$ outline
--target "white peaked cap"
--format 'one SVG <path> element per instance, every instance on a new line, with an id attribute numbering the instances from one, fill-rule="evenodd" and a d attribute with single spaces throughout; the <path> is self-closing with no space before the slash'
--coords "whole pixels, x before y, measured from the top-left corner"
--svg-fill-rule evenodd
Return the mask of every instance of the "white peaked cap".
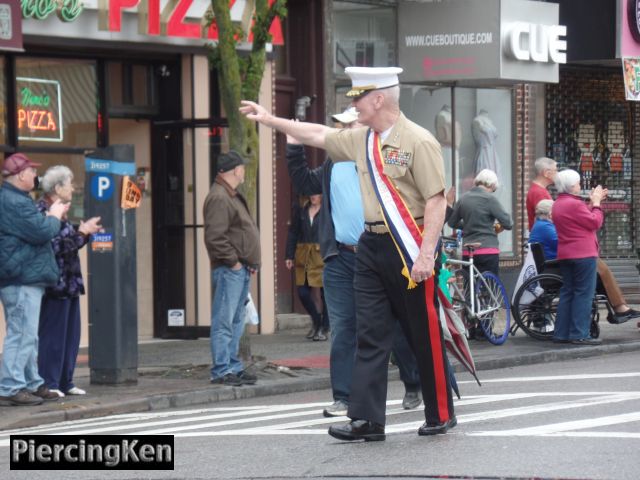
<path id="1" fill-rule="evenodd" d="M 346 95 L 348 97 L 357 97 L 368 91 L 387 88 L 399 85 L 398 75 L 404 71 L 399 67 L 346 67 L 345 72 L 351 79 L 352 83 L 352 87 Z"/>
<path id="2" fill-rule="evenodd" d="M 358 113 L 355 107 L 350 107 L 346 109 L 341 113 L 338 113 L 332 116 L 332 119 L 336 122 L 346 125 L 352 123 L 358 119 Z"/>

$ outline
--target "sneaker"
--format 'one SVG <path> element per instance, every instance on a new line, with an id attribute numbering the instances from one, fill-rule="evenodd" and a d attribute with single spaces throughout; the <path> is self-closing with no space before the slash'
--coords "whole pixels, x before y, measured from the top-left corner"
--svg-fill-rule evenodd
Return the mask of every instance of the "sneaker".
<path id="1" fill-rule="evenodd" d="M 50 392 L 57 394 L 59 398 L 63 398 L 65 397 L 65 393 L 58 389 L 50 389 Z"/>
<path id="2" fill-rule="evenodd" d="M 602 344 L 602 340 L 590 337 L 585 338 L 572 340 L 571 339 L 571 344 L 576 345 L 584 345 L 595 346 L 600 345 Z"/>
<path id="3" fill-rule="evenodd" d="M 58 394 L 53 392 L 50 390 L 44 385 L 40 385 L 38 388 L 33 394 L 34 395 L 41 398 L 45 401 L 56 401 L 60 398 Z"/>
<path id="4" fill-rule="evenodd" d="M 69 395 L 86 395 L 86 391 L 80 388 L 76 387 L 73 387 L 67 391 L 66 394 Z"/>
<path id="5" fill-rule="evenodd" d="M 327 407 L 323 410 L 323 417 L 334 417 L 345 416 L 347 415 L 348 405 L 345 401 L 341 400 L 337 400 L 332 404 Z"/>
<path id="6" fill-rule="evenodd" d="M 0 406 L 30 406 L 39 405 L 43 403 L 43 399 L 39 397 L 34 395 L 26 390 L 22 390 L 12 396 L 0 396 Z"/>
<path id="7" fill-rule="evenodd" d="M 310 339 L 311 340 L 315 336 L 317 331 L 316 331 L 315 327 L 311 327 L 311 328 L 305 337 L 306 339 Z"/>
<path id="8" fill-rule="evenodd" d="M 315 341 L 325 341 L 327 340 L 327 336 L 322 332 L 318 332 L 313 336 L 312 340 Z"/>
<path id="9" fill-rule="evenodd" d="M 257 376 L 250 373 L 246 370 L 243 370 L 236 376 L 241 380 L 242 384 L 251 385 L 255 384 L 257 381 Z"/>
<path id="10" fill-rule="evenodd" d="M 421 393 L 418 391 L 406 391 L 402 403 L 403 409 L 410 410 L 418 407 L 422 402 Z"/>
<path id="11" fill-rule="evenodd" d="M 211 380 L 211 384 L 220 384 L 228 386 L 242 386 L 243 382 L 237 375 L 232 373 L 228 373 L 221 377 L 216 378 Z"/>

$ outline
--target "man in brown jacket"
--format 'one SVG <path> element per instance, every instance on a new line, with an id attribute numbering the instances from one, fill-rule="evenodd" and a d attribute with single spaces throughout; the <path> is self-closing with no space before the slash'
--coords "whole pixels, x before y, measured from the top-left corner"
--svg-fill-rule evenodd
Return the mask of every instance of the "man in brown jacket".
<path id="1" fill-rule="evenodd" d="M 243 332 L 245 305 L 249 290 L 250 276 L 258 270 L 260 263 L 259 233 L 255 222 L 251 216 L 245 198 L 236 190 L 244 181 L 246 160 L 233 150 L 228 153 L 220 155 L 217 162 L 218 173 L 204 204 L 205 242 L 212 268 L 212 281 L 215 292 L 213 299 L 210 335 L 213 365 L 211 371 L 211 383 L 237 386 L 256 383 L 256 377 L 245 370 L 238 354 L 240 338 Z"/>

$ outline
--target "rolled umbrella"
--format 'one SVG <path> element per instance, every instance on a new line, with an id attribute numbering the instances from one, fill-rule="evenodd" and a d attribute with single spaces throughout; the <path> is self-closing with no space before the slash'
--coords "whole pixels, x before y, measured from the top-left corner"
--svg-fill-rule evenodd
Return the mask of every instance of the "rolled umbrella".
<path id="1" fill-rule="evenodd" d="M 456 395 L 459 400 L 461 397 L 459 389 L 453 368 L 447 355 L 446 361 L 447 359 L 447 364 L 448 368 L 450 385 L 452 389 Z"/>
<path id="2" fill-rule="evenodd" d="M 441 288 L 438 288 L 438 297 L 442 313 L 440 317 L 446 348 L 473 376 L 479 385 L 481 384 L 477 376 L 475 364 L 473 359 L 465 333 L 465 326 Z"/>

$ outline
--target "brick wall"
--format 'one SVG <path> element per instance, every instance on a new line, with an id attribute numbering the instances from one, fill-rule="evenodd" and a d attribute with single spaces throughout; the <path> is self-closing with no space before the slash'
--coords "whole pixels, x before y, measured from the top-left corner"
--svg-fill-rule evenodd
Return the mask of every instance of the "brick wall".
<path id="1" fill-rule="evenodd" d="M 529 85 L 521 84 L 514 88 L 515 120 L 515 159 L 513 172 L 514 178 L 514 191 L 516 208 L 513 215 L 514 227 L 514 249 L 515 257 L 511 259 L 503 259 L 500 267 L 520 267 L 522 260 L 521 246 L 523 241 L 527 223 L 525 204 L 526 193 L 532 180 L 532 167 L 536 157 L 535 151 L 536 133 L 535 119 L 536 115 L 536 100 L 537 90 Z"/>

